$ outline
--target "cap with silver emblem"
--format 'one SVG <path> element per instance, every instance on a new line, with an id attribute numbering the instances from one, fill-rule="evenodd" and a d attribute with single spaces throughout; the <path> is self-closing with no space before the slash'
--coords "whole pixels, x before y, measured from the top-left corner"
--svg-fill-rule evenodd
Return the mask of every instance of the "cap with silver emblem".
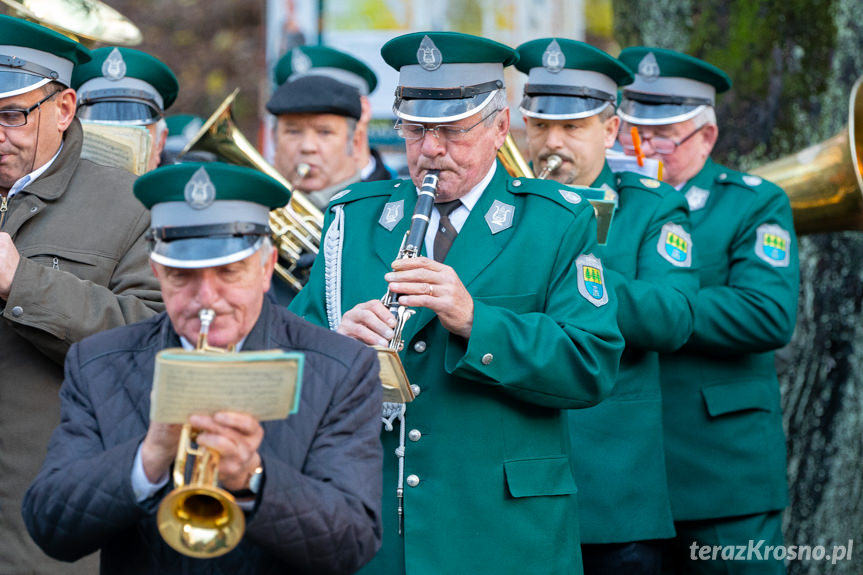
<path id="1" fill-rule="evenodd" d="M 632 83 L 633 73 L 619 61 L 602 51 L 583 42 L 561 38 L 545 38 L 527 42 L 516 48 L 520 56 L 516 68 L 529 75 L 520 109 L 524 116 L 548 120 L 577 119 L 596 115 L 608 107 L 615 105 L 618 86 Z"/>
<path id="2" fill-rule="evenodd" d="M 301 76 L 310 75 L 328 76 L 342 83 L 355 87 L 361 94 L 365 96 L 373 92 L 377 85 L 377 77 L 369 66 L 351 55 L 327 46 L 299 46 L 288 51 L 280 58 L 275 67 L 274 73 L 277 86 Z"/>
<path id="3" fill-rule="evenodd" d="M 90 51 L 83 45 L 61 34 L 40 25 L 6 15 L 0 15 L 0 98 L 6 98 L 29 92 L 54 81 L 70 87 L 74 67 L 89 61 L 91 57 Z"/>
<path id="4" fill-rule="evenodd" d="M 91 121 L 146 125 L 158 121 L 175 100 L 179 90 L 178 80 L 169 67 L 153 56 L 141 51 L 123 47 L 103 47 L 92 51 L 93 59 L 85 65 L 76 67 L 72 76 L 73 86 L 78 93 L 78 118 Z"/>
<path id="5" fill-rule="evenodd" d="M 151 243 L 151 260 L 170 267 L 193 269 L 218 266 L 242 260 L 258 250 L 269 233 L 269 213 L 272 208 L 286 205 L 290 198 L 290 192 L 276 180 L 252 168 L 215 162 L 176 164 L 158 168 L 139 177 L 134 184 L 134 194 L 151 212 L 151 228 L 148 235 Z"/>
<path id="6" fill-rule="evenodd" d="M 661 125 L 682 122 L 694 117 L 706 106 L 715 106 L 715 95 L 731 88 L 731 80 L 722 70 L 706 62 L 685 54 L 665 49 L 650 47 L 631 47 L 623 50 L 618 58 L 636 72 L 635 81 L 624 88 L 618 114 L 627 122 L 648 125 Z"/>
<path id="7" fill-rule="evenodd" d="M 518 54 L 510 47 L 485 38 L 454 32 L 418 32 L 397 37 L 387 42 L 381 49 L 381 55 L 387 64 L 400 72 L 393 111 L 398 118 L 411 122 L 454 122 L 482 111 L 493 99 L 496 93 L 504 87 L 504 68 L 517 62 Z"/>

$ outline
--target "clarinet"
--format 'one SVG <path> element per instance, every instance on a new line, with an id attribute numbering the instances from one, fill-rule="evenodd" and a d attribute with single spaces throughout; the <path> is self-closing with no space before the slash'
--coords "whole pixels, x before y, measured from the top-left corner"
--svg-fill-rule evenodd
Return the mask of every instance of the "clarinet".
<path id="1" fill-rule="evenodd" d="M 418 256 L 421 250 L 429 224 L 431 213 L 433 209 L 439 181 L 439 170 L 429 170 L 423 178 L 410 228 L 403 239 L 397 259 L 414 258 Z M 388 347 L 397 352 L 403 348 L 402 332 L 406 321 L 416 312 L 399 303 L 399 294 L 388 290 L 381 301 L 390 310 L 397 322 L 394 334 L 389 343 Z"/>

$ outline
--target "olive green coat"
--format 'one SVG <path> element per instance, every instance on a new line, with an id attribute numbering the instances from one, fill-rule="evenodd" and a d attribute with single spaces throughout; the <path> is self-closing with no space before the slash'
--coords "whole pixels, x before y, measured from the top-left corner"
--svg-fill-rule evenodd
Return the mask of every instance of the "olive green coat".
<path id="1" fill-rule="evenodd" d="M 405 476 L 415 475 L 419 484 L 404 487 L 404 535 L 397 534 L 396 498 L 398 430 L 384 433 L 384 543 L 376 558 L 361 572 L 370 574 L 449 575 L 484 573 L 521 575 L 535 570 L 549 575 L 581 573 L 575 488 L 564 441 L 561 409 L 592 406 L 608 393 L 616 373 L 623 342 L 617 326 L 615 297 L 601 282 L 589 297 L 580 293 L 589 270 L 576 260 L 584 252 L 596 252 L 596 226 L 590 205 L 577 194 L 552 182 L 510 178 L 499 164 L 494 177 L 471 212 L 444 262 L 453 267 L 474 299 L 474 321 L 469 341 L 448 333 L 430 310 L 423 308 L 406 324 L 402 357 L 410 382 L 420 387 L 420 394 L 407 406 Z M 335 203 L 344 206 L 345 249 L 342 258 L 342 312 L 361 302 L 380 298 L 388 288 L 383 275 L 391 269 L 418 197 L 413 184 L 405 180 L 354 185 L 345 195 L 332 201 L 324 228 L 329 227 Z M 324 277 L 325 258 L 317 258 L 310 281 L 293 302 L 290 308 L 313 322 L 326 325 Z M 490 222 L 501 205 L 514 208 L 511 226 L 492 234 Z M 403 216 L 391 230 L 384 226 L 386 206 L 403 205 Z M 605 305 L 590 299 L 601 291 Z"/>
<path id="2" fill-rule="evenodd" d="M 63 380 L 63 360 L 71 343 L 104 329 L 130 323 L 156 314 L 162 308 L 158 284 L 149 268 L 147 247 L 143 235 L 149 224 L 149 213 L 132 195 L 133 174 L 80 159 L 82 132 L 79 121 L 75 119 L 67 132 L 62 151 L 48 171 L 9 200 L 1 231 L 10 234 L 21 257 L 7 302 L 0 299 L 0 469 L 0 573 L 36 573 L 41 574 L 92 573 L 96 563 L 91 559 L 89 566 L 62 564 L 47 558 L 30 539 L 21 517 L 21 503 L 25 490 L 40 469 L 52 431 L 59 422 L 59 387 Z"/>
<path id="3" fill-rule="evenodd" d="M 697 296 L 694 333 L 679 352 L 661 355 L 661 366 L 666 456 L 674 520 L 692 520 L 743 515 L 782 509 L 787 503 L 785 442 L 773 350 L 788 343 L 795 327 L 799 278 L 798 253 L 789 200 L 779 187 L 760 179 L 708 161 L 703 169 L 681 189 L 689 201 L 701 286 Z"/>
<path id="4" fill-rule="evenodd" d="M 694 306 L 699 277 L 692 264 L 693 246 L 690 236 L 689 209 L 683 196 L 670 186 L 631 172 L 615 174 L 606 166 L 592 187 L 610 189 L 619 195 L 607 244 L 601 250 L 603 262 L 618 299 L 618 322 L 626 343 L 617 379 L 611 395 L 594 408 L 567 411 L 574 473 L 578 490 L 582 541 L 586 543 L 614 543 L 673 537 L 674 533 L 663 452 L 662 415 L 658 351 L 672 352 L 687 342 L 694 325 Z"/>

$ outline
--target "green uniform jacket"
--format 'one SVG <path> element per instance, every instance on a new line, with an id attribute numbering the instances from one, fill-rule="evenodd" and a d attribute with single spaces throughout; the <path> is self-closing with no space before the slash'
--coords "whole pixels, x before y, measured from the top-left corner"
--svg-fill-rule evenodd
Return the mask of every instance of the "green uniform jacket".
<path id="1" fill-rule="evenodd" d="M 9 233 L 21 256 L 7 302 L 0 299 L 0 489 L 0 573 L 19 573 L 55 575 L 95 573 L 98 569 L 95 555 L 74 564 L 63 564 L 48 558 L 32 541 L 21 518 L 21 504 L 25 490 L 39 472 L 51 434 L 60 421 L 59 387 L 63 380 L 63 362 L 69 345 L 91 334 L 153 316 L 163 308 L 158 283 L 152 273 L 144 234 L 150 225 L 149 213 L 131 192 L 135 175 L 119 169 L 105 167 L 80 158 L 83 139 L 81 124 L 76 118 L 66 132 L 62 151 L 48 170 L 9 200 L 0 231 Z"/>
<path id="2" fill-rule="evenodd" d="M 688 340 L 694 325 L 694 308 L 699 276 L 693 266 L 688 205 L 682 195 L 669 185 L 631 172 L 615 174 L 606 166 L 592 187 L 612 189 L 618 193 L 618 201 L 607 243 L 600 252 L 610 284 L 614 286 L 618 301 L 618 322 L 626 343 L 613 393 L 595 408 L 567 411 L 572 452 L 572 462 L 578 490 L 582 543 L 613 543 L 673 537 L 674 530 L 668 493 L 663 447 L 659 360 L 658 351 L 673 352 Z"/>
<path id="3" fill-rule="evenodd" d="M 795 327 L 799 278 L 798 252 L 789 200 L 780 188 L 755 176 L 739 173 L 708 160 L 704 168 L 681 189 L 689 202 L 700 277 L 693 336 L 679 352 L 661 356 L 663 419 L 670 490 L 674 520 L 691 520 L 744 515 L 782 509 L 787 503 L 785 443 L 780 406 L 780 392 L 774 365 L 773 351 L 789 342 Z"/>
<path id="4" fill-rule="evenodd" d="M 597 279 L 592 270 L 575 261 L 581 254 L 596 251 L 596 225 L 590 204 L 576 193 L 553 182 L 510 178 L 498 163 L 495 176 L 471 212 L 446 258 L 475 300 L 474 323 L 469 341 L 448 333 L 430 310 L 422 308 L 406 323 L 402 356 L 407 375 L 421 393 L 407 406 L 405 476 L 415 475 L 420 483 L 404 488 L 404 536 L 397 534 L 396 498 L 398 429 L 384 433 L 384 540 L 381 551 L 363 572 L 372 574 L 449 575 L 484 573 L 523 575 L 534 567 L 546 575 L 581 573 L 576 491 L 565 446 L 561 409 L 593 406 L 608 393 L 616 376 L 623 341 L 616 323 L 616 302 L 600 280 L 589 293 L 608 301 L 603 304 L 581 293 L 584 275 Z M 334 204 L 344 205 L 345 246 L 342 258 L 342 312 L 364 301 L 381 298 L 388 288 L 383 275 L 390 270 L 414 210 L 417 194 L 410 180 L 358 184 L 331 203 L 324 229 L 329 228 Z M 309 282 L 292 303 L 291 309 L 311 321 L 326 325 L 324 306 L 324 258 L 318 257 Z M 391 230 L 383 225 L 387 207 L 403 206 L 403 216 Z M 491 222 L 500 220 L 508 205 L 514 208 L 510 225 L 492 234 Z"/>

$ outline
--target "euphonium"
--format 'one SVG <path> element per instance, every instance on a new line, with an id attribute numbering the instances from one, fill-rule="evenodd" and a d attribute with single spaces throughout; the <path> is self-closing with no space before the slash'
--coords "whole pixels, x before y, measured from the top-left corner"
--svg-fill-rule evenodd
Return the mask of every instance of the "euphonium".
<path id="1" fill-rule="evenodd" d="M 439 180 L 439 170 L 429 170 L 424 176 L 418 197 L 410 228 L 404 238 L 397 259 L 413 258 L 418 256 L 424 241 L 430 218 L 434 206 Z M 399 295 L 388 290 L 381 301 L 388 308 L 398 322 L 393 336 L 389 342 L 389 348 L 397 352 L 403 347 L 402 331 L 405 323 L 415 311 L 399 303 Z"/>
<path id="2" fill-rule="evenodd" d="M 221 104 L 192 139 L 180 153 L 181 157 L 193 150 L 211 152 L 223 161 L 256 169 L 275 179 L 292 192 L 289 204 L 270 212 L 269 223 L 273 240 L 281 259 L 287 262 L 287 266 L 277 263 L 275 273 L 290 285 L 298 293 L 307 280 L 311 264 L 318 252 L 324 217 L 322 212 L 317 208 L 267 161 L 262 156 L 237 128 L 232 116 L 232 105 L 240 89 L 235 89 Z M 297 179 L 302 179 L 310 168 L 303 163 L 297 169 Z"/>
<path id="3" fill-rule="evenodd" d="M 503 146 L 497 151 L 497 157 L 501 162 L 509 174 L 514 177 L 524 177 L 529 178 L 544 179 L 559 168 L 562 163 L 562 159 L 558 155 L 554 154 L 550 155 L 547 159 L 546 165 L 537 177 L 532 169 L 519 150 L 511 133 L 508 133 Z"/>
<path id="4" fill-rule="evenodd" d="M 245 529 L 245 517 L 231 494 L 217 486 L 218 478 L 219 452 L 203 447 L 193 448 L 191 444 L 197 433 L 189 424 L 184 424 L 173 469 L 174 489 L 161 502 L 157 515 L 157 524 L 161 535 L 167 544 L 180 553 L 194 558 L 210 558 L 222 555 L 230 551 L 239 544 Z M 212 310 L 202 309 L 199 314 L 201 326 L 196 349 L 203 353 L 227 351 L 222 349 L 209 346 L 207 339 L 209 327 L 216 314 Z M 185 480 L 187 456 L 194 456 L 190 480 L 187 485 Z"/>

